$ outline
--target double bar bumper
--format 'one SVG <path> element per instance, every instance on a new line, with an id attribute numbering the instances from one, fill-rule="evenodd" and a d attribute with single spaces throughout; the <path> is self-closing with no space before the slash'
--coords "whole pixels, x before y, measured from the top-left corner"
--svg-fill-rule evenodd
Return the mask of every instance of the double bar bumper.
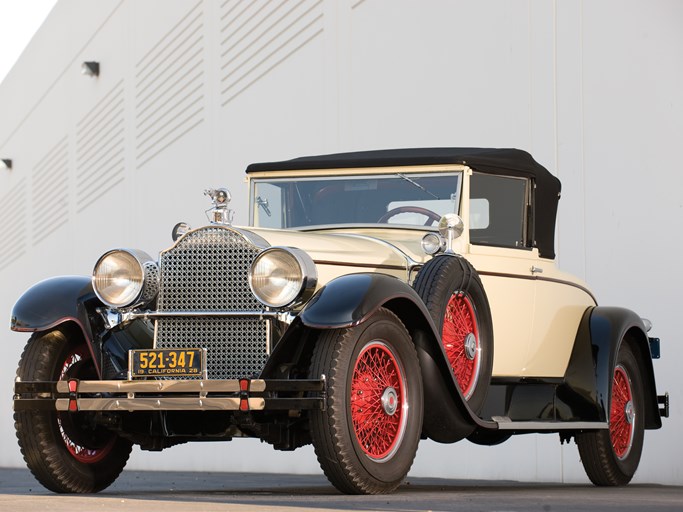
<path id="1" fill-rule="evenodd" d="M 176 410 L 197 411 L 246 411 L 323 409 L 325 402 L 325 376 L 318 380 L 277 380 L 249 379 L 217 380 L 105 380 L 89 381 L 73 379 L 53 382 L 28 382 L 16 381 L 14 385 L 14 410 L 51 410 L 75 412 L 82 411 L 164 411 Z"/>

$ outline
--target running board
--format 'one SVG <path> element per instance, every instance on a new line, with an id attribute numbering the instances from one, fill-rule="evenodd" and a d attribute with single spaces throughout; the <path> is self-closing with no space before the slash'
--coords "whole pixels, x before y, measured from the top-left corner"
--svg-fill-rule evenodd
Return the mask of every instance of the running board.
<path id="1" fill-rule="evenodd" d="M 490 419 L 498 426 L 498 430 L 506 430 L 521 431 L 538 432 L 546 431 L 553 432 L 563 430 L 600 430 L 610 428 L 607 422 L 583 422 L 579 421 L 575 422 L 569 421 L 514 421 L 507 417 L 495 416 Z"/>

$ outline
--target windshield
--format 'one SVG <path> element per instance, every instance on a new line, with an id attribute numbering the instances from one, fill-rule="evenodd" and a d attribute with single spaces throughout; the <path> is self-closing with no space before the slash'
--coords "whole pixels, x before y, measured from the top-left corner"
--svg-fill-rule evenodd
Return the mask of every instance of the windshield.
<path id="1" fill-rule="evenodd" d="M 253 179 L 251 194 L 251 220 L 253 226 L 271 228 L 304 228 L 308 226 L 350 224 L 369 224 L 382 223 L 411 226 L 431 226 L 436 224 L 441 216 L 447 213 L 457 213 L 460 201 L 461 173 L 414 173 L 406 174 L 394 174 L 350 176 L 340 177 L 335 176 L 306 178 Z"/>

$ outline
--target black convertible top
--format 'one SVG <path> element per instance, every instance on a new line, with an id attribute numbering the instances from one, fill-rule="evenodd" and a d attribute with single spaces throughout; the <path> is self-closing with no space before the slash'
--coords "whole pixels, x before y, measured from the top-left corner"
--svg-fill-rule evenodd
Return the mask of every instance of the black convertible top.
<path id="1" fill-rule="evenodd" d="M 554 235 L 557 210 L 561 187 L 560 181 L 528 153 L 518 149 L 477 148 L 412 148 L 408 149 L 378 150 L 354 152 L 302 157 L 278 162 L 253 163 L 246 168 L 247 173 L 263 171 L 372 167 L 402 166 L 440 164 L 464 164 L 480 172 L 530 178 L 536 182 L 535 235 L 536 243 L 541 257 L 554 259 Z"/>

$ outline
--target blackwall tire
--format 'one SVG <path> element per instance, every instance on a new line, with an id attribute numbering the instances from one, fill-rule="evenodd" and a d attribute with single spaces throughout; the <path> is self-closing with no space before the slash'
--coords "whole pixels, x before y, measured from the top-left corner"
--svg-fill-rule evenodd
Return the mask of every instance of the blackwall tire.
<path id="1" fill-rule="evenodd" d="M 97 427 L 88 422 L 88 413 L 75 413 L 36 410 L 32 411 L 18 411 L 14 413 L 16 433 L 22 453 L 28 467 L 38 481 L 49 490 L 59 493 L 91 493 L 100 491 L 113 483 L 125 466 L 132 448 L 130 442 L 101 427 Z M 22 381 L 54 381 L 68 378 L 97 379 L 88 348 L 79 336 L 70 335 L 68 329 L 57 329 L 47 332 L 34 334 L 26 345 L 16 374 Z"/>
<path id="2" fill-rule="evenodd" d="M 639 365 L 627 341 L 622 341 L 614 370 L 610 403 L 610 430 L 591 431 L 577 434 L 576 439 L 582 463 L 590 480 L 597 486 L 623 486 L 630 482 L 638 467 L 642 452 L 644 435 L 644 388 Z"/>
<path id="3" fill-rule="evenodd" d="M 347 494 L 378 494 L 391 492 L 401 484 L 412 464 L 418 445 L 422 428 L 423 394 L 420 367 L 411 337 L 399 319 L 388 310 L 380 309 L 370 319 L 352 328 L 323 331 L 313 352 L 310 378 L 319 378 L 324 374 L 327 384 L 326 409 L 322 411 L 312 411 L 310 418 L 311 435 L 318 460 L 326 476 L 337 489 Z"/>
<path id="4" fill-rule="evenodd" d="M 494 347 L 492 319 L 488 300 L 480 279 L 476 271 L 467 260 L 458 256 L 441 255 L 434 258 L 424 265 L 418 274 L 413 286 L 426 305 L 441 335 L 443 348 L 455 379 L 470 408 L 477 414 L 481 411 L 487 396 L 492 372 Z"/>

